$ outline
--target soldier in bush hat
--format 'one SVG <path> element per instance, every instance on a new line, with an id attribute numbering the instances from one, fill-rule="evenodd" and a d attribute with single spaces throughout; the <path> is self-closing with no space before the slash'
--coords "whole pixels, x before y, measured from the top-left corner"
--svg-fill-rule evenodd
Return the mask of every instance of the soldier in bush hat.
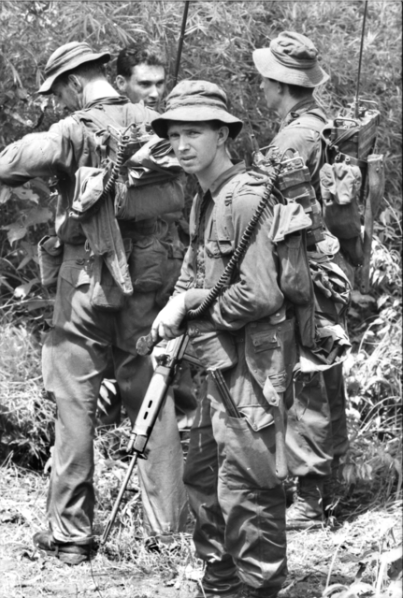
<path id="1" fill-rule="evenodd" d="M 341 363 L 330 369 L 307 376 L 302 381 L 302 391 L 295 397 L 294 404 L 288 414 L 287 439 L 287 454 L 290 473 L 298 478 L 298 496 L 296 501 L 287 511 L 287 529 L 304 529 L 322 525 L 324 518 L 324 501 L 328 504 L 331 498 L 328 491 L 332 475 L 336 477 L 340 457 L 345 454 L 348 446 L 345 407 L 346 402 Z M 326 82 L 329 77 L 319 64 L 318 51 L 312 41 L 301 33 L 285 31 L 272 40 L 268 48 L 257 49 L 252 53 L 256 68 L 262 76 L 262 85 L 267 105 L 281 120 L 280 132 L 275 136 L 270 145 L 282 151 L 292 148 L 298 151 L 309 170 L 317 199 L 321 202 L 319 172 L 324 162 L 321 140 L 321 132 L 328 119 L 323 109 L 314 98 L 313 93 L 316 87 Z M 332 238 L 336 245 L 335 258 L 340 262 L 343 258 L 338 254 L 339 244 L 337 238 Z"/>
<path id="2" fill-rule="evenodd" d="M 114 90 L 105 77 L 102 65 L 111 58 L 108 52 L 95 53 L 86 42 L 71 42 L 60 47 L 50 57 L 45 68 L 45 80 L 38 92 L 54 95 L 73 113 L 44 132 L 31 134 L 6 148 L 0 155 L 0 181 L 10 185 L 20 185 L 37 176 L 57 176 L 59 193 L 56 214 L 56 236 L 45 239 L 41 247 L 44 262 L 58 282 L 52 328 L 43 346 L 43 376 L 46 389 L 55 396 L 58 413 L 53 461 L 47 507 L 49 530 L 34 535 L 35 545 L 69 564 L 75 565 L 89 558 L 93 537 L 93 520 L 95 501 L 93 482 L 94 465 L 93 444 L 96 410 L 100 387 L 112 354 L 115 374 L 126 410 L 134 422 L 153 372 L 151 358 L 137 356 L 136 341 L 151 325 L 159 309 L 155 296 L 162 285 L 165 251 L 156 235 L 156 217 L 145 212 L 140 220 L 117 220 L 128 259 L 128 271 L 135 291 L 118 304 L 113 300 L 119 290 L 101 260 L 100 287 L 95 280 L 95 259 L 80 220 L 72 217 L 71 208 L 79 174 L 83 168 L 102 172 L 96 148 L 95 134 L 108 125 L 125 128 L 132 123 L 145 128 L 158 114 L 139 103 L 132 104 Z M 186 522 L 186 495 L 181 479 L 182 453 L 173 404 L 172 399 L 164 406 L 163 421 L 159 420 L 150 442 L 150 458 L 138 464 L 148 534 L 162 535 L 180 531 Z M 182 185 L 176 178 L 168 183 L 153 185 L 153 193 L 164 214 L 167 197 L 178 197 L 178 209 L 183 203 Z M 97 303 L 96 289 L 103 293 L 102 306 Z"/>
<path id="3" fill-rule="evenodd" d="M 228 284 L 204 315 L 188 322 L 187 329 L 193 350 L 208 372 L 206 392 L 199 404 L 191 434 L 184 478 L 196 523 L 194 538 L 197 554 L 206 564 L 201 590 L 195 591 L 195 598 L 225 597 L 230 598 L 276 598 L 286 576 L 285 499 L 283 487 L 276 474 L 275 435 L 272 410 L 262 389 L 288 401 L 295 356 L 294 321 L 286 318 L 284 297 L 278 286 L 277 264 L 268 234 L 272 221 L 273 207 L 270 198 L 243 258 L 237 264 Z M 167 98 L 166 111 L 151 123 L 157 134 L 169 139 L 179 161 L 185 171 L 196 176 L 201 189 L 194 200 L 190 217 L 190 243 L 173 296 L 154 321 L 152 331 L 154 339 L 175 337 L 182 333 L 188 311 L 199 307 L 223 272 L 264 194 L 268 179 L 260 174 L 247 172 L 244 162 L 233 164 L 227 146 L 228 140 L 237 138 L 243 123 L 228 110 L 227 97 L 221 87 L 207 81 L 184 80 L 176 86 Z M 236 417 L 230 416 L 210 369 L 221 371 L 237 411 Z"/>

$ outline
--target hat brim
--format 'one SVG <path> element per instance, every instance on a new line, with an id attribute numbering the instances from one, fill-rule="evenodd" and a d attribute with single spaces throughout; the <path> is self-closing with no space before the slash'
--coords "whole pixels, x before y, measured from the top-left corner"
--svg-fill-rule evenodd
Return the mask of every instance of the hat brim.
<path id="1" fill-rule="evenodd" d="M 243 126 L 243 121 L 225 111 L 218 108 L 210 107 L 206 108 L 201 106 L 183 106 L 169 110 L 159 117 L 152 121 L 151 125 L 156 134 L 160 137 L 167 138 L 167 134 L 168 123 L 172 121 L 185 122 L 204 122 L 216 120 L 220 121 L 229 128 L 229 136 L 234 140 L 240 132 Z"/>
<path id="2" fill-rule="evenodd" d="M 313 88 L 324 83 L 329 79 L 329 75 L 317 64 L 312 69 L 295 69 L 291 67 L 287 67 L 279 63 L 274 56 L 269 48 L 255 49 L 253 55 L 253 60 L 257 69 L 262 76 L 268 78 L 284 83 L 309 88 Z"/>
<path id="3" fill-rule="evenodd" d="M 105 63 L 109 61 L 111 57 L 110 52 L 105 52 L 96 54 L 91 53 L 83 57 L 78 56 L 73 60 L 65 65 L 56 70 L 55 73 L 45 79 L 45 80 L 39 89 L 37 93 L 42 94 L 48 94 L 52 93 L 52 87 L 58 77 L 67 72 L 73 70 L 79 66 L 86 63 L 91 62 L 99 61 Z"/>

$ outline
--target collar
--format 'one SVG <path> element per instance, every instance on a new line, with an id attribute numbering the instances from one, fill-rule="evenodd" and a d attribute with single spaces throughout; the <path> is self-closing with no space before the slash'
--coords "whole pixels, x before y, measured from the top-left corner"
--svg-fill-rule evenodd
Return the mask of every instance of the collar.
<path id="1" fill-rule="evenodd" d="M 211 196 L 213 197 L 218 194 L 222 187 L 225 183 L 236 175 L 242 173 L 246 171 L 246 166 L 244 161 L 241 161 L 236 164 L 219 175 L 212 184 L 207 192 L 210 192 Z"/>
<path id="2" fill-rule="evenodd" d="M 302 100 L 295 104 L 285 117 L 282 124 L 284 126 L 289 124 L 298 118 L 301 114 L 313 109 L 317 109 L 321 107 L 314 100 L 310 98 Z"/>
<path id="3" fill-rule="evenodd" d="M 87 103 L 83 109 L 86 110 L 95 107 L 105 105 L 121 105 L 129 103 L 129 99 L 124 96 L 119 95 L 117 96 L 110 96 L 98 98 Z"/>

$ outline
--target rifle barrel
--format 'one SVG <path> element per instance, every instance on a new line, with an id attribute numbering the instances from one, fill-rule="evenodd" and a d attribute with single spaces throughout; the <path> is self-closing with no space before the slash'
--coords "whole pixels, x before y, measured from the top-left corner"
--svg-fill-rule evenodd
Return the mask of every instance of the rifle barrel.
<path id="1" fill-rule="evenodd" d="M 100 544 L 103 545 L 105 544 L 109 536 L 112 527 L 116 518 L 123 495 L 126 490 L 129 481 L 132 474 L 137 461 L 138 455 L 139 454 L 135 453 L 132 458 L 127 471 L 123 482 L 121 486 L 117 497 L 115 501 L 114 506 L 104 531 L 100 540 Z"/>

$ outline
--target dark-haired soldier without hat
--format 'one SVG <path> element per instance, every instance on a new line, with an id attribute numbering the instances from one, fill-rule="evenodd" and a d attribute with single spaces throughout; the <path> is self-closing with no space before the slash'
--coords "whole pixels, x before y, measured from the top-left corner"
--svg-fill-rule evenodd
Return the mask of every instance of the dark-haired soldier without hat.
<path id="1" fill-rule="evenodd" d="M 288 414 L 287 439 L 287 459 L 290 473 L 299 478 L 298 500 L 287 510 L 287 529 L 302 529 L 320 525 L 324 520 L 323 503 L 330 479 L 331 473 L 336 474 L 340 457 L 345 454 L 348 444 L 345 410 L 345 395 L 341 363 L 323 372 L 317 372 L 304 379 L 302 391 L 298 393 Z M 317 199 L 321 201 L 319 172 L 324 162 L 320 133 L 328 118 L 313 96 L 314 89 L 327 81 L 329 77 L 319 65 L 317 49 L 308 37 L 295 32 L 284 32 L 270 42 L 270 47 L 255 50 L 253 54 L 254 63 L 263 79 L 262 85 L 267 105 L 281 120 L 280 130 L 270 144 L 282 151 L 292 148 L 297 150 L 308 168 Z M 331 242 L 332 248 L 328 257 L 342 259 L 338 253 L 339 241 L 333 237 Z"/>
<path id="2" fill-rule="evenodd" d="M 157 51 L 145 46 L 140 45 L 136 47 L 129 47 L 122 49 L 119 53 L 116 64 L 117 75 L 116 78 L 116 85 L 120 93 L 128 97 L 132 103 L 143 101 L 146 106 L 154 110 L 158 111 L 161 100 L 165 92 L 166 84 L 166 75 L 165 64 L 162 56 Z"/>
<path id="3" fill-rule="evenodd" d="M 206 394 L 200 401 L 192 429 L 184 479 L 196 521 L 194 540 L 197 554 L 206 564 L 202 587 L 193 596 L 200 598 L 225 597 L 229 598 L 276 597 L 286 576 L 285 499 L 283 487 L 276 474 L 275 435 L 272 409 L 262 392 L 265 385 L 288 401 L 295 356 L 294 321 L 286 318 L 284 297 L 278 285 L 277 261 L 268 234 L 272 221 L 273 205 L 270 197 L 244 256 L 237 264 L 227 285 L 206 313 L 197 320 L 189 320 L 187 328 L 193 349 L 207 370 L 221 370 L 227 388 L 238 411 L 239 418 L 228 414 L 213 376 L 208 375 Z M 244 162 L 233 165 L 226 146 L 229 138 L 236 138 L 243 122 L 228 112 L 226 95 L 220 87 L 210 82 L 184 80 L 175 87 L 168 97 L 165 113 L 152 122 L 157 135 L 168 138 L 183 169 L 197 178 L 201 188 L 194 200 L 190 217 L 190 243 L 173 296 L 154 322 L 151 330 L 154 338 L 172 338 L 180 334 L 188 311 L 199 307 L 223 272 L 264 194 L 267 177 L 246 171 Z"/>
<path id="4" fill-rule="evenodd" d="M 68 564 L 77 564 L 89 557 L 93 536 L 92 528 L 95 500 L 93 484 L 94 461 L 93 443 L 98 393 L 112 352 L 115 374 L 127 412 L 134 422 L 153 372 L 151 359 L 137 355 L 135 347 L 138 337 L 148 330 L 159 310 L 156 299 L 165 253 L 155 233 L 156 217 L 117 220 L 128 260 L 128 269 L 134 291 L 120 306 L 108 300 L 112 277 L 106 288 L 102 272 L 100 287 L 105 299 L 102 310 L 94 290 L 100 289 L 94 280 L 94 256 L 88 246 L 81 221 L 73 217 L 71 212 L 78 170 L 82 167 L 100 167 L 93 131 L 101 129 L 98 122 L 126 128 L 131 124 L 145 126 L 159 115 L 142 104 L 132 104 L 113 89 L 104 76 L 102 65 L 110 59 L 109 53 L 94 53 L 87 43 L 72 42 L 62 46 L 51 55 L 45 69 L 45 80 L 38 92 L 45 94 L 54 94 L 73 114 L 52 126 L 48 132 L 31 134 L 6 148 L 0 155 L 0 180 L 9 185 L 20 185 L 37 176 L 57 176 L 59 194 L 56 217 L 57 244 L 63 257 L 59 273 L 52 329 L 43 347 L 43 372 L 45 388 L 55 396 L 58 413 L 53 461 L 47 507 L 50 531 L 37 533 L 34 538 L 36 546 L 55 555 Z M 146 497 L 145 510 L 159 514 L 159 523 L 171 533 L 173 521 L 179 522 L 184 513 L 165 498 L 181 479 L 175 479 L 175 471 L 166 464 L 176 459 L 178 466 L 182 458 L 178 436 L 178 455 L 173 447 L 158 442 L 158 429 L 172 426 L 178 435 L 173 403 L 164 412 L 164 422 L 158 421 L 150 442 L 150 459 L 139 463 L 140 484 L 144 476 L 153 479 L 153 487 L 160 491 Z M 162 209 L 168 195 L 183 197 L 181 184 L 174 180 L 153 187 L 153 195 L 161 201 Z"/>

